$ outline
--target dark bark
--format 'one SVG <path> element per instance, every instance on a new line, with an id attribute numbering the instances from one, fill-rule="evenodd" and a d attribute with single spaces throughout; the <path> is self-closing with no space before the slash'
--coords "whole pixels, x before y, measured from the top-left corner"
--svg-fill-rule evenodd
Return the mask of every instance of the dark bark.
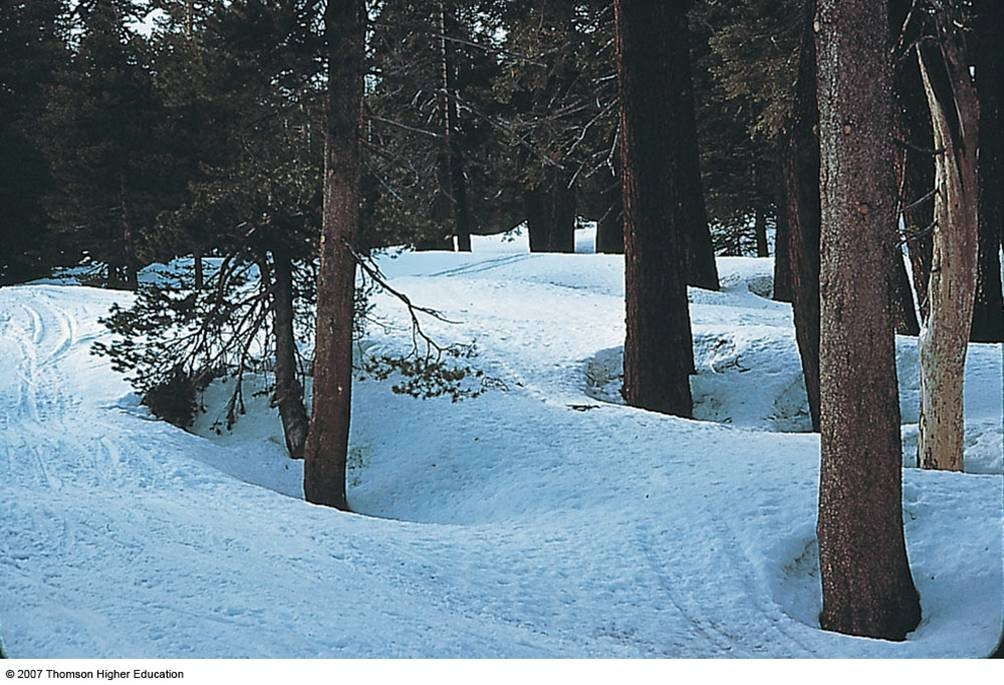
<path id="1" fill-rule="evenodd" d="M 1004 301 L 1002 295 L 1000 252 L 1004 227 L 1004 120 L 1001 113 L 1004 105 L 1004 2 L 985 0 L 978 7 L 980 14 L 976 25 L 978 34 L 975 54 L 977 91 L 980 105 L 980 223 L 977 289 L 970 340 L 981 342 L 1004 342 Z"/>
<path id="2" fill-rule="evenodd" d="M 457 148 L 457 143 L 453 142 L 453 151 L 451 155 L 451 184 L 454 200 L 454 227 L 458 252 L 472 252 L 471 237 L 471 227 L 472 223 L 467 188 L 467 182 L 461 153 Z"/>
<path id="3" fill-rule="evenodd" d="M 350 247 L 358 237 L 360 213 L 360 155 L 359 136 L 364 70 L 365 0 L 328 1 L 325 13 L 325 33 L 327 41 L 328 71 L 323 213 L 318 280 L 313 398 L 310 430 L 305 450 L 304 487 L 306 499 L 311 502 L 346 509 L 345 479 L 351 406 L 354 291 L 356 266 Z"/>
<path id="4" fill-rule="evenodd" d="M 933 252 L 931 233 L 934 219 L 934 202 L 935 166 L 933 150 L 933 132 L 928 103 L 918 62 L 912 57 L 901 61 L 894 80 L 897 103 L 897 122 L 900 136 L 905 140 L 901 200 L 903 207 L 903 219 L 916 299 L 922 318 L 927 317 L 928 305 L 927 291 Z M 900 31 L 906 16 L 912 6 L 912 0 L 896 0 L 891 24 L 894 32 Z M 916 38 L 916 29 L 908 28 L 903 41 L 908 43 Z"/>
<path id="5" fill-rule="evenodd" d="M 453 207 L 454 229 L 458 251 L 471 252 L 471 220 L 463 155 L 459 144 L 460 110 L 457 100 L 454 96 L 456 89 L 455 59 L 451 45 L 446 39 L 447 34 L 457 35 L 456 21 L 448 0 L 440 0 L 442 66 L 445 95 L 443 100 L 445 121 L 444 130 L 449 156 L 450 187 Z"/>
<path id="6" fill-rule="evenodd" d="M 886 25 L 887 3 L 883 0 L 820 0 L 817 18 L 817 67 L 819 106 L 821 228 L 821 326 L 820 353 L 822 390 L 820 491 L 817 528 L 823 597 L 820 625 L 825 630 L 900 641 L 919 623 L 921 609 L 907 559 L 902 516 L 902 461 L 894 331 L 889 299 L 891 265 L 896 249 L 897 200 L 894 164 L 892 89 Z"/>
<path id="7" fill-rule="evenodd" d="M 813 430 L 818 431 L 820 426 L 819 345 L 820 309 L 819 276 L 820 272 L 820 207 L 819 176 L 820 170 L 819 143 L 816 133 L 818 120 L 815 63 L 816 58 L 812 24 L 816 5 L 815 0 L 810 0 L 806 5 L 793 112 L 788 125 L 787 140 L 782 162 L 783 179 L 787 201 L 788 246 L 794 323 Z"/>
<path id="8" fill-rule="evenodd" d="M 710 290 L 718 290 L 720 286 L 704 195 L 701 173 L 689 44 L 690 29 L 686 9 L 691 3 L 681 2 L 682 11 L 673 11 L 670 18 L 672 31 L 664 39 L 670 43 L 667 67 L 674 71 L 668 86 L 674 89 L 664 95 L 672 99 L 677 110 L 674 120 L 677 128 L 673 136 L 676 147 L 674 164 L 679 167 L 678 197 L 686 234 L 687 284 Z"/>
<path id="9" fill-rule="evenodd" d="M 596 245 L 595 249 L 597 253 L 613 254 L 624 254 L 624 233 L 622 183 L 619 176 L 610 178 L 610 186 L 602 192 L 602 201 L 603 213 L 597 221 Z"/>
<path id="10" fill-rule="evenodd" d="M 620 102 L 627 329 L 624 351 L 624 396 L 629 405 L 680 416 L 690 416 L 693 408 L 688 376 L 693 368 L 693 347 L 687 295 L 687 238 L 693 213 L 686 200 L 691 164 L 680 156 L 681 138 L 686 136 L 686 104 L 678 96 L 687 86 L 681 50 L 665 37 L 678 35 L 686 20 L 684 3 L 656 3 L 614 0 Z"/>
<path id="11" fill-rule="evenodd" d="M 122 234 L 122 262 L 119 266 L 119 271 L 122 283 L 126 289 L 135 291 L 138 287 L 138 260 L 136 256 L 135 233 L 126 197 L 124 177 L 120 175 L 120 218 Z"/>
<path id="12" fill-rule="evenodd" d="M 200 290 L 204 287 L 204 267 L 203 258 L 198 255 L 194 255 L 194 288 Z"/>
<path id="13" fill-rule="evenodd" d="M 790 243 L 788 215 L 788 200 L 783 181 L 779 186 L 776 216 L 774 264 L 772 297 L 775 301 L 788 302 L 793 302 L 793 296 L 791 282 Z"/>
<path id="14" fill-rule="evenodd" d="M 758 207 L 755 212 L 755 217 L 754 228 L 756 239 L 756 243 L 757 257 L 769 257 L 767 237 L 767 230 L 766 213 L 764 209 Z"/>
<path id="15" fill-rule="evenodd" d="M 907 153 L 904 186 L 904 203 L 907 208 L 903 213 L 903 219 L 906 232 L 906 242 L 918 307 L 922 319 L 926 319 L 928 312 L 928 288 L 933 257 L 933 242 L 931 233 L 934 220 L 934 197 L 924 198 L 933 192 L 935 179 L 933 154 L 911 148 Z M 928 135 L 926 139 L 926 147 L 933 146 L 933 133 L 929 128 L 930 124 L 928 115 Z"/>
<path id="16" fill-rule="evenodd" d="M 913 294 L 902 253 L 897 249 L 893 257 L 890 294 L 896 334 L 914 336 L 919 335 L 919 326 Z"/>
<path id="17" fill-rule="evenodd" d="M 297 376 L 296 349 L 294 326 L 294 305 L 292 265 L 289 255 L 281 248 L 272 249 L 273 260 L 272 287 L 273 331 L 275 342 L 275 389 L 272 402 L 279 410 L 287 450 L 291 458 L 302 458 L 309 427 L 309 420 L 304 403 L 303 390 Z"/>
<path id="18" fill-rule="evenodd" d="M 575 249 L 576 200 L 575 189 L 570 187 L 559 170 L 548 169 L 544 174 L 544 178 L 539 185 L 527 191 L 524 198 L 531 252 L 573 253 Z"/>

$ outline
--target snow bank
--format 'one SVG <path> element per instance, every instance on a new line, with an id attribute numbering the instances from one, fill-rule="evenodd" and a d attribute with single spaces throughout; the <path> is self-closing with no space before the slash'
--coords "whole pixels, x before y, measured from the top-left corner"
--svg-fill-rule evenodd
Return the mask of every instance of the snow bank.
<path id="1" fill-rule="evenodd" d="M 429 331 L 444 342 L 478 342 L 474 363 L 508 387 L 459 404 L 398 396 L 372 380 L 355 384 L 348 500 L 357 514 L 340 513 L 301 502 L 301 465 L 284 457 L 277 419 L 264 398 L 254 398 L 233 433 L 214 431 L 227 388 L 211 387 L 194 436 L 152 419 L 88 346 L 102 332 L 95 319 L 125 295 L 80 287 L 31 286 L 0 289 L 0 447 L 0 512 L 6 525 L 1 539 L 0 630 L 12 657 L 454 656 L 555 657 L 902 657 L 985 656 L 997 642 L 1002 615 L 1001 361 L 996 347 L 973 346 L 967 373 L 967 461 L 988 475 L 905 471 L 904 501 L 909 552 L 925 619 L 904 644 L 820 632 L 818 566 L 814 537 L 819 438 L 807 432 L 789 307 L 763 298 L 771 270 L 769 259 L 720 259 L 723 292 L 690 291 L 699 373 L 693 380 L 698 420 L 660 416 L 620 405 L 616 390 L 623 321 L 621 259 L 610 255 L 525 255 L 521 244 L 476 237 L 473 255 L 428 253 L 381 257 L 383 270 L 415 301 L 441 310 L 459 325 L 428 322 Z M 377 314 L 399 328 L 371 331 L 367 346 L 406 347 L 401 306 L 389 296 L 376 297 Z M 915 385 L 910 375 L 912 340 L 898 342 L 905 436 L 910 436 Z"/>

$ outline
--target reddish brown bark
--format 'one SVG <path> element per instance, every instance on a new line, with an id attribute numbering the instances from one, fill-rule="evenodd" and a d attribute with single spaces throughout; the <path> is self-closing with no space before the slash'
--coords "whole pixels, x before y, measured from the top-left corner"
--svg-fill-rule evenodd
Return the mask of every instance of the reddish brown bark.
<path id="1" fill-rule="evenodd" d="M 624 352 L 624 395 L 629 405 L 681 416 L 690 416 L 693 408 L 688 376 L 693 366 L 692 338 L 687 297 L 687 241 L 690 213 L 684 208 L 685 176 L 691 169 L 679 156 L 688 102 L 677 95 L 685 88 L 684 54 L 666 36 L 675 36 L 685 17 L 684 3 L 657 3 L 614 0 L 620 101 L 627 329 Z"/>
<path id="2" fill-rule="evenodd" d="M 920 605 L 907 560 L 902 517 L 900 420 L 893 325 L 889 294 L 890 268 L 895 253 L 897 208 L 892 131 L 891 69 L 887 45 L 886 0 L 821 0 L 816 20 L 820 155 L 821 239 L 821 452 L 818 535 L 823 598 L 820 626 L 826 630 L 901 641 L 920 621 Z"/>
<path id="3" fill-rule="evenodd" d="M 327 120 L 325 150 L 324 199 L 318 280 L 313 399 L 310 430 L 305 450 L 304 487 L 306 499 L 311 502 L 346 509 L 345 479 L 351 406 L 354 293 L 356 263 L 349 247 L 358 236 L 360 212 L 360 154 L 359 137 L 364 67 L 365 5 L 364 0 L 330 0 L 325 11 L 325 28 L 328 60 Z"/>

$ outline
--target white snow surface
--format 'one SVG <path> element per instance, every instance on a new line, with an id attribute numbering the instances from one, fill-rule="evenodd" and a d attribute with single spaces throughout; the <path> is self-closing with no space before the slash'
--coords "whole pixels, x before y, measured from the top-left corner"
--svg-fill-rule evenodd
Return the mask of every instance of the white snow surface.
<path id="1" fill-rule="evenodd" d="M 204 397 L 208 410 L 190 434 L 153 418 L 89 345 L 105 334 L 97 319 L 128 294 L 70 285 L 33 285 L 0 289 L 0 636 L 13 657 L 979 657 L 993 651 L 1002 625 L 1001 353 L 999 346 L 971 345 L 966 377 L 967 469 L 965 475 L 905 469 L 904 508 L 910 560 L 923 605 L 923 622 L 902 644 L 821 632 L 818 563 L 814 538 L 819 440 L 809 432 L 789 306 L 769 301 L 771 260 L 721 258 L 722 292 L 690 289 L 698 371 L 693 380 L 697 420 L 684 420 L 624 407 L 616 394 L 624 330 L 622 259 L 612 255 L 527 255 L 525 239 L 475 238 L 473 254 L 434 253 L 386 255 L 380 263 L 396 287 L 460 324 L 426 323 L 442 342 L 478 342 L 474 364 L 507 386 L 459 403 L 395 396 L 387 382 L 360 381 L 354 387 L 349 498 L 352 515 L 302 502 L 302 465 L 285 457 L 278 421 L 266 398 L 253 399 L 232 433 L 215 433 L 227 389 L 218 383 Z M 917 377 L 915 340 L 898 340 L 906 461 L 910 465 L 916 436 Z M 407 349 L 406 316 L 395 299 L 381 295 L 375 313 L 395 328 L 372 327 L 363 348 Z M 581 231 L 579 251 L 588 251 L 590 232 Z"/>

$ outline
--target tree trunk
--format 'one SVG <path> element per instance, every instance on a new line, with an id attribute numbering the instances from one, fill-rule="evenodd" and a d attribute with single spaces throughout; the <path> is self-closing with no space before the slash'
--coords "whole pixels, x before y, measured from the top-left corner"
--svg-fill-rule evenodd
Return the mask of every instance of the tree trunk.
<path id="1" fill-rule="evenodd" d="M 900 641 L 920 622 L 920 604 L 908 564 L 902 521 L 900 420 L 893 325 L 889 299 L 890 266 L 895 251 L 897 210 L 892 131 L 891 68 L 888 55 L 887 4 L 882 0 L 821 0 L 817 23 L 821 220 L 821 340 L 822 419 L 819 511 L 817 527 L 823 596 L 822 629 Z"/>
<path id="2" fill-rule="evenodd" d="M 665 97 L 673 99 L 673 106 L 676 110 L 675 124 L 678 129 L 673 137 L 676 145 L 675 159 L 670 162 L 677 167 L 679 202 L 686 233 L 687 284 L 710 290 L 719 290 L 720 286 L 715 255 L 706 208 L 701 171 L 689 46 L 690 40 L 689 20 L 685 11 L 691 3 L 685 1 L 683 11 L 674 11 L 671 18 L 673 33 L 667 35 L 671 53 L 668 57 L 674 73 L 667 86 L 674 90 L 665 93 Z"/>
<path id="3" fill-rule="evenodd" d="M 457 243 L 457 250 L 461 252 L 472 252 L 471 235 L 471 227 L 472 223 L 467 188 L 467 181 L 464 169 L 463 159 L 455 141 L 453 144 L 453 152 L 451 156 L 451 184 L 454 196 L 455 226 L 455 232 Z"/>
<path id="4" fill-rule="evenodd" d="M 354 293 L 356 264 L 350 248 L 358 236 L 360 213 L 360 156 L 359 135 L 365 64 L 365 0 L 328 1 L 325 13 L 325 28 L 328 58 L 327 117 L 325 149 L 324 197 L 318 280 L 313 398 L 310 431 L 305 449 L 304 488 L 306 499 L 311 502 L 346 509 L 345 479 L 351 406 Z"/>
<path id="5" fill-rule="evenodd" d="M 471 253 L 471 221 L 463 157 L 458 138 L 460 110 L 459 104 L 453 96 L 456 91 L 456 76 L 453 56 L 446 38 L 447 31 L 455 31 L 456 25 L 452 9 L 448 5 L 448 0 L 440 0 L 441 46 L 444 97 L 443 101 L 445 121 L 444 131 L 449 157 L 450 186 L 452 193 L 454 228 L 458 251 Z"/>
<path id="6" fill-rule="evenodd" d="M 793 111 L 788 127 L 788 138 L 782 161 L 782 170 L 787 201 L 788 247 L 790 266 L 790 283 L 796 339 L 799 351 L 813 430 L 820 431 L 819 347 L 820 307 L 819 279 L 820 275 L 820 195 L 819 191 L 820 163 L 819 141 L 816 134 L 818 120 L 815 63 L 816 57 L 812 26 L 816 0 L 810 0 L 805 8 L 804 25 Z"/>
<path id="7" fill-rule="evenodd" d="M 961 23 L 951 9 L 944 9 L 935 17 L 939 45 L 923 47 L 920 52 L 920 62 L 934 126 L 934 148 L 944 152 L 936 157 L 935 227 L 933 234 L 933 257 L 928 288 L 929 312 L 919 339 L 920 379 L 920 409 L 919 462 L 923 468 L 963 470 L 964 437 L 963 378 L 975 297 L 979 223 L 979 182 L 977 160 L 979 115 L 977 98 L 962 48 Z"/>
<path id="8" fill-rule="evenodd" d="M 122 235 L 122 262 L 121 266 L 122 280 L 126 289 L 133 291 L 138 289 L 138 261 L 136 257 L 135 237 L 126 197 L 124 176 L 120 174 L 120 216 Z"/>
<path id="9" fill-rule="evenodd" d="M 309 419 L 304 404 L 303 389 L 297 377 L 296 350 L 294 327 L 294 305 L 292 264 L 289 256 L 283 248 L 274 248 L 272 252 L 274 265 L 273 272 L 272 304 L 273 310 L 273 332 L 275 340 L 275 391 L 271 403 L 279 410 L 287 450 L 291 458 L 302 459 L 309 426 Z"/>
<path id="10" fill-rule="evenodd" d="M 667 41 L 667 36 L 677 37 L 686 20 L 684 3 L 655 3 L 614 0 L 617 66 L 619 76 L 624 224 L 627 334 L 624 349 L 624 396 L 629 405 L 680 416 L 690 416 L 693 408 L 688 376 L 693 368 L 693 347 L 686 286 L 688 220 L 694 215 L 686 205 L 687 174 L 693 170 L 679 157 L 680 137 L 686 137 L 685 110 L 689 102 L 682 102 L 677 94 L 686 89 L 685 52 L 671 46 L 681 41 Z"/>
<path id="11" fill-rule="evenodd" d="M 551 225 L 548 219 L 548 215 L 545 205 L 545 192 L 538 188 L 529 188 L 524 195 L 524 208 L 526 219 L 530 253 L 549 252 L 551 241 L 550 234 Z"/>
<path id="12" fill-rule="evenodd" d="M 980 106 L 979 170 L 981 187 L 980 196 L 980 222 L 977 292 L 975 301 L 971 340 L 981 342 L 1004 342 L 1004 303 L 1002 299 L 1000 252 L 1004 227 L 1004 120 L 1002 113 L 1004 106 L 1004 37 L 1004 4 L 999 0 L 983 0 L 977 25 L 976 83 Z"/>
<path id="13" fill-rule="evenodd" d="M 755 219 L 754 228 L 756 239 L 756 243 L 757 257 L 763 258 L 769 256 L 767 237 L 766 213 L 763 209 L 758 207 L 755 211 Z"/>
<path id="14" fill-rule="evenodd" d="M 569 188 L 567 182 L 559 170 L 549 169 L 544 172 L 544 178 L 538 186 L 527 191 L 524 200 L 531 252 L 573 253 L 575 248 L 576 197 L 574 188 Z"/>
<path id="15" fill-rule="evenodd" d="M 204 269 L 203 258 L 198 255 L 194 255 L 194 285 L 195 289 L 200 290 L 204 287 Z"/>
<path id="16" fill-rule="evenodd" d="M 624 254 L 624 231 L 622 185 L 619 175 L 610 177 L 611 184 L 602 194 L 603 200 L 601 206 L 605 208 L 597 223 L 596 245 L 595 249 L 596 253 L 615 254 Z"/>
<path id="17" fill-rule="evenodd" d="M 779 186 L 776 217 L 773 282 L 772 300 L 784 302 L 793 302 L 793 296 L 791 282 L 790 244 L 790 234 L 788 216 L 788 202 L 784 181 Z"/>

